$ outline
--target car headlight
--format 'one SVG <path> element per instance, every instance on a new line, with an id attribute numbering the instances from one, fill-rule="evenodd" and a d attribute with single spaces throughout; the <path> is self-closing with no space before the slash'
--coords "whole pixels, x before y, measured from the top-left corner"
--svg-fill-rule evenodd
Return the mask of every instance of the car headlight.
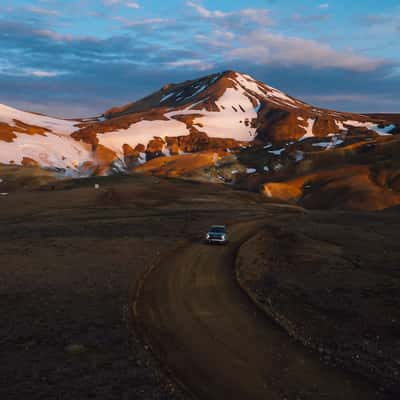
<path id="1" fill-rule="evenodd" d="M 207 233 L 206 235 L 206 239 L 209 239 L 210 237 L 211 236 Z"/>
<path id="2" fill-rule="evenodd" d="M 224 234 L 220 237 L 222 237 L 222 240 L 226 240 L 226 235 Z"/>

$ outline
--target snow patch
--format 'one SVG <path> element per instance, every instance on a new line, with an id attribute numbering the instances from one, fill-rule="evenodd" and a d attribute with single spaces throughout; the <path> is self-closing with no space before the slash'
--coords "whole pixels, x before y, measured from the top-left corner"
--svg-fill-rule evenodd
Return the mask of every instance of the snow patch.
<path id="1" fill-rule="evenodd" d="M 186 98 L 186 99 L 190 99 L 190 98 L 194 97 L 204 91 L 204 90 L 208 88 L 208 85 L 203 85 L 198 89 L 191 95 Z"/>
<path id="2" fill-rule="evenodd" d="M 243 91 L 228 88 L 220 98 L 215 103 L 221 111 L 211 111 L 203 110 L 197 112 L 203 114 L 194 119 L 194 123 L 202 123 L 201 130 L 207 133 L 208 137 L 231 138 L 240 141 L 245 141 L 249 142 L 253 140 L 256 135 L 256 129 L 243 123 L 244 120 L 252 121 L 257 118 L 257 113 L 252 102 L 245 96 Z M 181 115 L 194 114 L 190 106 L 184 110 L 174 111 L 166 114 L 167 119 L 177 115 Z M 233 106 L 237 110 L 243 108 L 244 112 L 234 112 Z M 169 136 L 178 136 L 177 134 Z"/>
<path id="3" fill-rule="evenodd" d="M 279 156 L 285 151 L 285 148 L 282 148 L 280 149 L 267 151 L 270 153 L 274 155 Z"/>
<path id="4" fill-rule="evenodd" d="M 307 121 L 308 124 L 306 128 L 305 126 L 306 132 L 307 133 L 298 140 L 301 141 L 302 141 L 308 138 L 313 137 L 314 137 L 313 130 L 316 119 L 310 118 Z"/>
<path id="5" fill-rule="evenodd" d="M 164 95 L 160 101 L 160 103 L 162 103 L 169 99 L 170 98 L 175 95 L 175 92 L 174 92 Z"/>
<path id="6" fill-rule="evenodd" d="M 163 152 L 164 156 L 170 157 L 171 156 L 171 152 L 170 151 L 166 145 L 165 144 L 162 150 L 162 154 Z"/>
<path id="7" fill-rule="evenodd" d="M 78 170 L 83 163 L 87 161 L 93 161 L 91 146 L 75 140 L 69 136 L 50 134 L 46 136 L 38 135 L 30 135 L 18 133 L 17 137 L 11 142 L 1 142 L 0 149 L 0 163 L 9 164 L 13 161 L 16 165 L 21 165 L 24 157 L 28 157 L 36 161 L 43 167 L 64 169 L 72 167 L 74 170 Z"/>
<path id="8" fill-rule="evenodd" d="M 327 141 L 325 142 L 313 143 L 312 146 L 317 147 L 321 147 L 327 149 L 331 149 L 343 143 L 343 140 L 333 137 L 331 141 L 327 142 Z"/>
<path id="9" fill-rule="evenodd" d="M 22 111 L 0 104 L 0 121 L 8 124 L 11 126 L 16 126 L 14 120 L 17 120 L 27 124 L 42 127 L 47 129 L 55 133 L 62 135 L 68 135 L 77 130 L 76 125 L 79 124 L 79 121 L 73 120 L 67 120 L 50 117 Z"/>
<path id="10" fill-rule="evenodd" d="M 156 137 L 160 137 L 164 140 L 166 136 L 184 136 L 189 134 L 185 124 L 179 121 L 172 119 L 169 120 L 149 121 L 144 120 L 131 125 L 126 129 L 120 129 L 115 131 L 97 135 L 99 143 L 107 147 L 116 153 L 121 159 L 124 156 L 122 148 L 123 144 L 127 144 L 134 148 L 139 144 L 143 144 L 145 146 Z M 176 113 L 181 115 L 181 112 Z"/>
<path id="11" fill-rule="evenodd" d="M 296 162 L 300 162 L 300 161 L 304 160 L 304 152 L 303 152 L 299 150 L 295 152 L 294 158 Z"/>
<path id="12" fill-rule="evenodd" d="M 394 130 L 396 127 L 396 125 L 391 124 L 387 126 L 383 127 L 379 127 L 379 125 L 375 123 L 369 122 L 364 122 L 352 120 L 347 120 L 345 121 L 341 121 L 339 127 L 343 130 L 349 130 L 347 129 L 349 128 L 344 125 L 355 127 L 359 127 L 368 129 L 374 131 L 380 136 L 389 136 L 393 134 L 389 133 Z"/>

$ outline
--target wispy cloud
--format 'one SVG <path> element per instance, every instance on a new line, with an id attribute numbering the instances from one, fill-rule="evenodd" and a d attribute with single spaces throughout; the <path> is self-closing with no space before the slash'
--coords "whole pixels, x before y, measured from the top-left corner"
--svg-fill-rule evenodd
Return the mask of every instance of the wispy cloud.
<path id="1" fill-rule="evenodd" d="M 393 62 L 384 61 L 382 57 L 398 57 L 399 13 L 387 10 L 376 14 L 374 9 L 363 9 L 364 16 L 354 14 L 352 26 L 344 24 L 337 34 L 320 22 L 329 21 L 336 22 L 345 16 L 323 0 L 312 2 L 315 6 L 284 9 L 277 0 L 265 2 L 269 7 L 250 6 L 261 2 L 239 0 L 232 6 L 227 3 L 196 0 L 181 0 L 185 8 L 177 12 L 164 3 L 162 14 L 153 1 L 129 0 L 72 0 L 65 2 L 58 0 L 42 1 L 25 2 L 38 7 L 29 7 L 10 1 L 0 5 L 0 102 L 24 101 L 39 107 L 44 104 L 61 110 L 69 105 L 72 117 L 80 107 L 87 113 L 87 106 L 98 113 L 116 104 L 131 101 L 150 92 L 168 81 L 178 82 L 217 70 L 232 69 L 243 70 L 266 82 L 296 95 L 323 96 L 305 99 L 329 106 L 357 110 L 357 105 L 362 105 L 361 111 L 379 109 L 395 109 L 395 104 L 400 104 L 397 96 L 400 79 L 398 65 Z M 391 105 L 377 93 L 382 93 L 397 100 Z M 93 26 L 83 26 L 93 20 Z M 134 96 L 129 88 L 135 88 Z M 87 37 L 80 32 L 89 32 Z"/>
<path id="2" fill-rule="evenodd" d="M 303 15 L 298 13 L 294 13 L 291 18 L 292 22 L 293 22 L 301 24 L 309 24 L 327 21 L 331 18 L 331 14 L 321 14 L 307 15 Z"/>
<path id="3" fill-rule="evenodd" d="M 102 3 L 106 6 L 114 6 L 121 3 L 121 0 L 102 0 Z"/>
<path id="4" fill-rule="evenodd" d="M 126 7 L 134 9 L 138 9 L 142 6 L 140 6 L 139 3 L 135 2 L 128 2 L 124 5 L 126 5 Z"/>
<path id="5" fill-rule="evenodd" d="M 274 22 L 270 14 L 270 11 L 266 9 L 260 9 L 250 8 L 242 9 L 238 11 L 229 12 L 225 12 L 218 10 L 211 10 L 206 8 L 199 3 L 192 1 L 187 1 L 186 5 L 196 11 L 199 16 L 205 19 L 214 20 L 224 21 L 251 22 L 266 25 L 272 25 Z"/>
<path id="6" fill-rule="evenodd" d="M 29 75 L 40 78 L 48 78 L 55 77 L 59 75 L 59 73 L 55 72 L 46 71 L 40 70 L 35 70 L 33 71 L 29 71 L 28 70 L 27 75 Z"/>
<path id="7" fill-rule="evenodd" d="M 139 3 L 135 1 L 115 0 L 102 0 L 103 5 L 108 6 L 106 7 L 111 7 L 119 5 L 123 5 L 129 8 L 133 9 L 137 9 L 141 8 L 140 4 Z"/>
<path id="8" fill-rule="evenodd" d="M 309 40 L 296 37 L 289 37 L 265 31 L 257 31 L 250 34 L 242 41 L 242 45 L 229 53 L 229 56 L 235 59 L 245 59 L 267 65 L 271 64 L 292 65 L 304 65 L 314 68 L 341 68 L 346 70 L 361 71 L 370 71 L 375 69 L 384 64 L 383 60 L 378 60 L 359 55 L 351 51 L 339 51 L 334 49 L 330 45 L 313 40 Z"/>
<path id="9" fill-rule="evenodd" d="M 183 68 L 190 67 L 196 70 L 200 71 L 204 71 L 212 69 L 214 65 L 211 63 L 206 62 L 202 60 L 190 59 L 186 59 L 188 60 L 178 60 L 165 63 L 166 66 L 174 68 Z"/>
<path id="10" fill-rule="evenodd" d="M 33 6 L 29 6 L 25 9 L 29 12 L 40 15 L 45 16 L 59 16 L 60 14 L 61 13 L 57 10 L 50 9 L 39 7 Z"/>
<path id="11" fill-rule="evenodd" d="M 44 29 L 42 30 L 34 30 L 33 33 L 37 35 L 57 41 L 70 41 L 74 40 L 74 36 L 72 35 L 63 35 L 51 30 Z"/>
<path id="12" fill-rule="evenodd" d="M 154 26 L 160 24 L 170 23 L 171 21 L 170 19 L 162 18 L 151 18 L 137 19 L 131 20 L 121 17 L 116 17 L 113 19 L 123 22 L 124 26 L 127 27 Z"/>
<path id="13" fill-rule="evenodd" d="M 225 13 L 217 10 L 215 11 L 211 11 L 204 7 L 198 3 L 192 1 L 188 1 L 186 4 L 190 7 L 194 9 L 199 15 L 205 18 L 221 18 L 225 17 L 229 15 L 229 13 Z"/>
<path id="14" fill-rule="evenodd" d="M 351 106 L 358 105 L 358 112 L 363 112 L 362 107 L 366 107 L 370 108 L 371 102 L 379 103 L 380 110 L 375 109 L 374 111 L 394 110 L 395 110 L 398 103 L 397 99 L 393 98 L 392 96 L 383 94 L 379 94 L 372 96 L 370 92 L 363 94 L 358 93 L 354 93 L 346 94 L 347 93 L 339 94 L 317 95 L 311 95 L 307 96 L 309 102 L 316 104 L 327 105 L 329 108 L 329 104 L 341 104 L 340 109 L 344 110 L 348 110 Z"/>

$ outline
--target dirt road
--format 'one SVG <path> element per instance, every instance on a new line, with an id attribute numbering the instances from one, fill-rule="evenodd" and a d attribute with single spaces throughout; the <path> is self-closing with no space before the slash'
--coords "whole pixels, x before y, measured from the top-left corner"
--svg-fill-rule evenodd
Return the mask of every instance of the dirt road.
<path id="1" fill-rule="evenodd" d="M 348 373 L 325 365 L 315 356 L 296 343 L 255 307 L 239 288 L 235 280 L 233 267 L 236 253 L 241 244 L 259 228 L 262 221 L 237 224 L 231 231 L 231 242 L 227 247 L 208 246 L 199 242 L 189 243 L 170 259 L 166 259 L 149 273 L 138 292 L 133 308 L 141 331 L 159 357 L 179 380 L 185 384 L 198 398 L 206 399 L 379 399 L 380 395 L 373 386 Z"/>

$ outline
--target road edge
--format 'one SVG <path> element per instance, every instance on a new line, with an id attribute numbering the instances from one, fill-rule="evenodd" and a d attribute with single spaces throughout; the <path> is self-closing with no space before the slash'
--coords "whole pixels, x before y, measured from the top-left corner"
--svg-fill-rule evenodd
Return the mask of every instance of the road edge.
<path id="1" fill-rule="evenodd" d="M 182 394 L 187 395 L 187 397 L 193 400 L 200 400 L 176 375 L 162 358 L 158 354 L 148 339 L 142 326 L 138 309 L 138 303 L 146 281 L 150 275 L 162 266 L 161 253 L 158 252 L 157 257 L 157 261 L 153 263 L 145 270 L 137 281 L 130 290 L 129 299 L 129 305 L 131 325 L 137 334 L 144 348 L 150 352 L 152 357 L 156 362 L 161 370 L 170 381 L 177 386 L 178 389 L 182 391 Z M 188 241 L 183 241 L 167 253 L 173 254 L 181 248 L 187 245 Z"/>

